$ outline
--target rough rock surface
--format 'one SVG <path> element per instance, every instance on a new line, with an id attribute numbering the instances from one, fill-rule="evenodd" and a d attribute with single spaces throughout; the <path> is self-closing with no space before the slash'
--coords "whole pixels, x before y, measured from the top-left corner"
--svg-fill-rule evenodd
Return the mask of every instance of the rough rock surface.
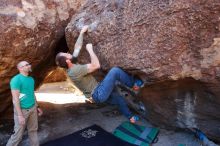
<path id="1" fill-rule="evenodd" d="M 29 61 L 32 65 L 33 71 L 33 75 L 35 76 L 37 84 L 41 83 L 47 73 L 53 66 L 54 62 L 55 48 L 59 41 L 64 35 L 64 29 L 69 21 L 71 15 L 75 13 L 83 4 L 83 0 L 39 0 L 34 0 L 30 1 L 26 0 L 1 0 L 0 5 L 0 81 L 0 115 L 12 106 L 11 98 L 9 87 L 9 82 L 11 77 L 17 73 L 16 65 L 19 61 L 24 60 Z"/>
<path id="2" fill-rule="evenodd" d="M 198 128 L 205 132 L 208 136 L 216 140 L 220 140 L 220 129 L 219 125 L 220 119 L 220 112 L 219 108 L 220 102 L 220 22 L 220 0 L 139 0 L 135 1 L 117 0 L 110 1 L 96 0 L 89 0 L 84 6 L 80 12 L 75 14 L 66 29 L 66 39 L 69 47 L 73 49 L 74 41 L 79 33 L 75 31 L 85 24 L 90 24 L 90 31 L 85 40 L 94 44 L 94 49 L 98 56 L 102 65 L 102 69 L 107 70 L 114 66 L 119 66 L 131 73 L 137 74 L 150 83 L 142 91 L 142 96 L 146 106 L 150 109 L 148 118 L 156 124 L 172 128 Z M 88 53 L 84 50 L 81 54 L 80 62 L 89 62 Z"/>

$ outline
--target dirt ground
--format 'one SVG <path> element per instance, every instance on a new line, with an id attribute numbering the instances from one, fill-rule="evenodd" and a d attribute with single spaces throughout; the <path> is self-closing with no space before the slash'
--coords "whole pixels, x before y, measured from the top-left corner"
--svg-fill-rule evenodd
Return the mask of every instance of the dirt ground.
<path id="1" fill-rule="evenodd" d="M 119 113 L 116 107 L 107 105 L 100 105 L 85 103 L 84 97 L 81 92 L 74 88 L 67 82 L 61 82 L 59 83 L 51 83 L 43 85 L 36 93 L 37 98 L 40 105 L 44 112 L 43 116 L 39 117 L 39 133 L 38 131 L 39 139 L 41 144 L 46 142 L 69 134 L 92 125 L 97 124 L 108 132 L 112 132 L 122 122 L 127 120 L 124 116 Z M 157 143 L 153 144 L 153 146 L 199 146 L 201 145 L 191 132 L 183 131 L 168 131 L 164 129 L 160 129 L 160 132 L 158 136 L 159 140 Z M 13 121 L 8 122 L 3 122 L 3 124 L 0 124 L 0 145 L 5 145 L 13 130 Z M 20 146 L 29 146 L 28 139 L 27 132 L 26 131 Z M 153 125 L 144 119 L 142 119 L 137 124 L 148 126 L 152 126 Z"/>

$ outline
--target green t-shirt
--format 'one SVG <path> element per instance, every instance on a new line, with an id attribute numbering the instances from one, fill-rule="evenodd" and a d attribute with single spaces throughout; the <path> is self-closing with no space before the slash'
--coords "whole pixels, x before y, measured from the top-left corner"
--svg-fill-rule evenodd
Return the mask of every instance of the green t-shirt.
<path id="1" fill-rule="evenodd" d="M 88 74 L 88 69 L 86 64 L 84 65 L 77 64 L 75 65 L 71 68 L 67 70 L 67 72 L 72 81 L 73 81 L 80 90 L 84 93 L 87 98 L 90 97 L 92 92 L 98 84 L 95 78 L 90 74 Z"/>
<path id="2" fill-rule="evenodd" d="M 28 109 L 34 106 L 35 105 L 34 88 L 34 80 L 33 78 L 29 76 L 25 76 L 21 74 L 18 74 L 12 78 L 10 82 L 11 91 L 12 90 L 19 90 L 20 94 L 19 98 L 20 100 L 20 105 L 22 109 Z"/>

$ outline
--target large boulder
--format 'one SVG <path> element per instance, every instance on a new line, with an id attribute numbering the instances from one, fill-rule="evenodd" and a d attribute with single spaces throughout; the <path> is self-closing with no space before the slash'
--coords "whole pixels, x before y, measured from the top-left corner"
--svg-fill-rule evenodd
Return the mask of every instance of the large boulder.
<path id="1" fill-rule="evenodd" d="M 60 39 L 64 36 L 64 31 L 66 26 L 69 21 L 71 15 L 78 11 L 78 10 L 84 2 L 83 0 L 43 0 L 34 0 L 30 1 L 24 0 L 3 0 L 0 4 L 0 81 L 0 115 L 12 106 L 9 84 L 10 78 L 17 73 L 16 64 L 22 60 L 26 60 L 32 64 L 33 71 L 33 75 L 36 80 L 36 86 L 40 84 L 48 72 L 53 69 L 55 52 L 57 51 L 56 48 Z"/>
<path id="2" fill-rule="evenodd" d="M 95 0 L 89 0 L 82 8 L 80 12 L 73 15 L 72 19 L 66 28 L 66 38 L 69 48 L 73 48 L 75 39 L 77 38 L 77 30 L 86 24 L 90 24 L 90 31 L 85 38 L 86 43 L 90 42 L 94 44 L 94 49 L 98 56 L 103 70 L 108 70 L 114 66 L 119 66 L 129 72 L 140 76 L 148 83 L 142 91 L 142 99 L 149 111 L 147 118 L 157 125 L 169 128 L 197 128 L 202 130 L 210 137 L 217 140 L 220 140 L 220 112 L 219 108 L 220 102 L 220 0 L 141 0 L 135 1 L 115 0 L 111 1 Z M 84 49 L 80 55 L 80 62 L 85 63 L 89 61 L 88 53 Z"/>

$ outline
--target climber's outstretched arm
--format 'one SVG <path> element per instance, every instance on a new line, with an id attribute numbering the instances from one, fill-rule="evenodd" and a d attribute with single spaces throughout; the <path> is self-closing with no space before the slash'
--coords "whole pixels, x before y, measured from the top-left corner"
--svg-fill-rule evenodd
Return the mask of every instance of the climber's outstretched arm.
<path id="1" fill-rule="evenodd" d="M 83 43 L 83 37 L 84 33 L 88 30 L 88 25 L 87 25 L 83 27 L 77 40 L 74 47 L 73 57 L 77 58 L 82 47 Z"/>

